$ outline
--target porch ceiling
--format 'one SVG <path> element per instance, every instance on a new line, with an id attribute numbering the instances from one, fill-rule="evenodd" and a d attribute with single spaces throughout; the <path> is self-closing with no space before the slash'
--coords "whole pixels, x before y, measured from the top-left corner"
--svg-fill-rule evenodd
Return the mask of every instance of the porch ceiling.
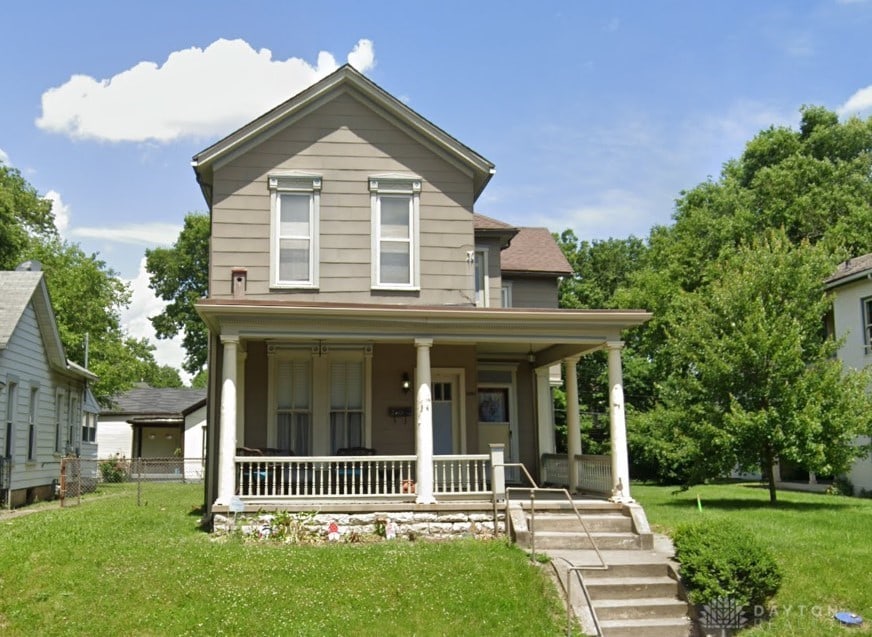
<path id="1" fill-rule="evenodd" d="M 419 306 L 389 306 L 379 305 L 278 303 L 248 300 L 212 300 L 201 301 L 196 308 L 212 332 L 242 339 L 368 342 L 410 342 L 417 338 L 432 338 L 436 344 L 474 344 L 481 355 L 517 358 L 534 354 L 536 366 L 549 365 L 569 356 L 585 354 L 600 348 L 607 342 L 620 340 L 622 330 L 644 323 L 652 314 L 641 310 L 584 310 L 499 308 L 495 309 Z"/>

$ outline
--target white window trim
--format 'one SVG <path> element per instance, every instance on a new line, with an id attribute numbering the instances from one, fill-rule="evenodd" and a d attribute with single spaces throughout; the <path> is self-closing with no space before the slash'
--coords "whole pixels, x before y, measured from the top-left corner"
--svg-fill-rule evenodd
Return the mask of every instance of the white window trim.
<path id="1" fill-rule="evenodd" d="M 481 303 L 477 297 L 475 303 L 476 307 L 490 307 L 490 288 L 489 265 L 489 249 L 486 247 L 477 247 L 474 252 L 474 260 L 478 254 L 482 254 L 483 287 L 481 291 L 482 295 Z M 473 263 L 473 272 L 475 277 L 475 263 Z M 477 282 L 478 281 L 474 281 L 474 289 Z"/>
<path id="2" fill-rule="evenodd" d="M 29 393 L 28 414 L 28 423 L 27 460 L 31 462 L 35 461 L 38 454 L 38 433 L 40 388 L 38 384 L 31 384 Z"/>
<path id="3" fill-rule="evenodd" d="M 270 407 L 267 436 L 268 446 L 275 446 L 277 437 L 277 419 L 278 393 L 276 385 L 278 361 L 301 360 L 305 359 L 310 361 L 310 413 L 312 425 L 312 454 L 317 455 L 329 455 L 330 439 L 329 424 L 325 428 L 324 423 L 329 423 L 330 406 L 330 361 L 360 361 L 364 362 L 363 413 L 363 421 L 365 446 L 372 447 L 372 346 L 333 348 L 325 345 L 303 346 L 285 346 L 273 343 L 268 348 L 269 367 L 268 400 Z"/>
<path id="4" fill-rule="evenodd" d="M 371 288 L 377 290 L 394 290 L 413 291 L 420 290 L 420 204 L 421 178 L 414 176 L 392 175 L 382 175 L 369 177 L 369 185 L 371 204 Z M 381 283 L 380 278 L 380 199 L 380 195 L 411 195 L 410 244 L 410 279 L 408 283 L 401 284 L 391 283 Z"/>
<path id="5" fill-rule="evenodd" d="M 501 290 L 501 301 L 502 307 L 509 308 L 507 307 L 512 307 L 512 282 L 503 280 Z"/>
<path id="6" fill-rule="evenodd" d="M 295 172 L 277 173 L 268 175 L 268 183 L 270 194 L 270 288 L 287 289 L 317 289 L 319 285 L 319 244 L 320 198 L 322 179 L 320 175 Z M 280 240 L 279 231 L 279 203 L 281 193 L 310 194 L 309 225 L 310 234 L 309 267 L 309 279 L 304 281 L 283 281 L 279 279 Z"/>

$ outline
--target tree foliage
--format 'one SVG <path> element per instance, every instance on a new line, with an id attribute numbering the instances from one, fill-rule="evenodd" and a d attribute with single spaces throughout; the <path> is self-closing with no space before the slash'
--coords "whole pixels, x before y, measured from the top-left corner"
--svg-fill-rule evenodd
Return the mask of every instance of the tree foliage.
<path id="1" fill-rule="evenodd" d="M 146 251 L 146 268 L 150 275 L 150 286 L 159 298 L 168 302 L 163 312 L 151 319 L 159 338 L 171 338 L 182 333 L 186 357 L 183 367 L 190 373 L 195 375 L 203 369 L 207 361 L 208 347 L 208 331 L 194 308 L 194 304 L 208 294 L 208 258 L 210 227 L 209 216 L 190 212 L 185 218 L 184 226 L 172 248 L 157 248 Z"/>
<path id="2" fill-rule="evenodd" d="M 28 246 L 33 239 L 49 237 L 56 234 L 50 201 L 39 196 L 36 190 L 20 175 L 19 171 L 0 162 L 0 270 L 12 270 L 24 260 Z"/>
<path id="3" fill-rule="evenodd" d="M 629 275 L 630 284 L 617 291 L 611 303 L 619 307 L 644 307 L 654 312 L 654 319 L 627 335 L 625 379 L 652 388 L 652 407 L 633 421 L 629 437 L 634 459 L 660 475 L 689 483 L 719 476 L 736 466 L 769 469 L 777 458 L 789 459 L 822 473 L 840 472 L 858 451 L 851 445 L 855 434 L 870 430 L 868 396 L 862 391 L 867 378 L 843 371 L 831 356 L 836 345 L 822 336 L 822 318 L 830 303 L 822 291 L 822 282 L 845 257 L 872 252 L 872 119 L 839 121 L 835 114 L 819 107 L 805 107 L 799 130 L 773 126 L 751 139 L 741 157 L 726 163 L 718 181 L 706 181 L 678 198 L 673 225 L 652 228 L 642 265 Z"/>
<path id="4" fill-rule="evenodd" d="M 62 241 L 56 237 L 40 242 L 33 242 L 27 254 L 29 258 L 38 260 L 42 263 L 60 334 L 68 358 L 82 364 L 85 360 L 85 340 L 87 334 L 89 354 L 88 368 L 100 377 L 92 389 L 98 400 L 105 403 L 113 396 L 130 388 L 137 382 L 145 382 L 156 387 L 181 387 L 182 383 L 177 371 L 172 368 L 158 365 L 153 356 L 154 346 L 143 339 L 132 339 L 121 327 L 120 313 L 130 302 L 130 289 L 96 254 L 88 255 L 77 245 Z"/>

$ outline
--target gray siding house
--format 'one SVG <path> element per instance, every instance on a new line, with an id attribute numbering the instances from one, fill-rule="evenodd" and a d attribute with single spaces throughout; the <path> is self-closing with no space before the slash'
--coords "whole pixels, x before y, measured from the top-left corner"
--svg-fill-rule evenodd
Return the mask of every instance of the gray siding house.
<path id="1" fill-rule="evenodd" d="M 564 364 L 570 393 L 576 385 L 575 363 L 582 356 L 604 349 L 609 351 L 613 450 L 608 490 L 617 500 L 630 501 L 621 382 L 621 332 L 650 318 L 646 311 L 557 310 L 558 279 L 572 272 L 549 232 L 542 228 L 518 228 L 475 212 L 474 205 L 495 172 L 492 163 L 346 65 L 198 154 L 191 162 L 212 218 L 208 296 L 196 306 L 210 330 L 206 509 L 223 513 L 229 506 L 278 504 L 300 498 L 318 501 L 385 499 L 428 505 L 490 491 L 490 465 L 522 462 L 534 476 L 540 475 L 544 455 L 554 453 L 551 387 L 553 368 Z M 578 436 L 570 436 L 569 462 L 581 451 Z M 578 489 L 580 472 L 570 471 L 569 484 Z"/>
<path id="2" fill-rule="evenodd" d="M 2 271 L 0 275 L 0 363 L 0 411 L 3 421 L 0 431 L 0 498 L 5 506 L 12 507 L 55 496 L 53 487 L 60 477 L 61 458 L 67 455 L 77 455 L 95 458 L 96 404 L 87 387 L 87 382 L 96 380 L 96 375 L 66 359 L 42 271 Z"/>

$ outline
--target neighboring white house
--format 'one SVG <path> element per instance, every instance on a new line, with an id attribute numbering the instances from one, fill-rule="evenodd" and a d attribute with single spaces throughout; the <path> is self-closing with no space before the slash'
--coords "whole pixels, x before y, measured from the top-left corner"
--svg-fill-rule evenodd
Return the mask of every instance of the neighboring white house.
<path id="1" fill-rule="evenodd" d="M 204 459 L 206 415 L 206 389 L 136 387 L 116 397 L 111 407 L 103 409 L 100 414 L 97 435 L 98 456 L 103 459 L 118 455 L 127 458 L 163 458 L 178 457 Z"/>
<path id="2" fill-rule="evenodd" d="M 0 271 L 0 415 L 4 419 L 0 428 L 0 499 L 5 506 L 16 506 L 54 497 L 53 485 L 59 480 L 61 460 L 64 455 L 94 456 L 93 438 L 96 404 L 87 387 L 88 382 L 97 378 L 86 369 L 67 360 L 42 272 L 33 271 L 37 266 L 31 263 L 14 272 Z"/>
<path id="3" fill-rule="evenodd" d="M 830 326 L 837 339 L 845 339 L 838 352 L 839 358 L 847 368 L 861 369 L 872 365 L 872 253 L 853 258 L 839 265 L 835 274 L 825 281 L 825 287 L 833 294 L 832 322 Z M 847 475 L 856 488 L 872 491 L 872 456 L 868 456 L 857 461 Z M 857 441 L 861 444 L 869 444 L 869 438 L 863 437 Z"/>

